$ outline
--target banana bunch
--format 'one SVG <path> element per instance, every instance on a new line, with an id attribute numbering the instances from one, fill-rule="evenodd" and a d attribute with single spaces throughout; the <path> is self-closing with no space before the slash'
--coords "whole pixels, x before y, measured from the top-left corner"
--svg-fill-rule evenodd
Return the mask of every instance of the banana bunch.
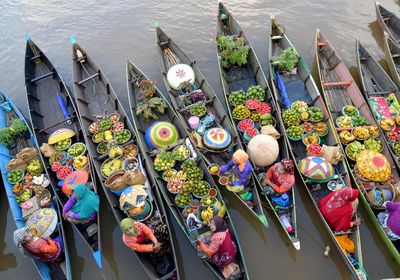
<path id="1" fill-rule="evenodd" d="M 386 118 L 384 118 L 380 120 L 380 125 L 383 130 L 388 131 L 392 131 L 394 129 L 395 123 L 392 119 Z"/>
<path id="2" fill-rule="evenodd" d="M 203 223 L 203 224 L 208 225 L 209 221 L 214 217 L 214 210 L 212 206 L 209 206 L 209 207 L 201 212 L 201 216 Z"/>
<path id="3" fill-rule="evenodd" d="M 400 125 L 400 114 L 399 114 L 395 117 L 395 121 L 397 125 Z"/>
<path id="4" fill-rule="evenodd" d="M 372 137 L 378 137 L 380 135 L 379 128 L 376 126 L 370 126 L 369 128 L 369 132 Z"/>
<path id="5" fill-rule="evenodd" d="M 352 132 L 355 137 L 360 140 L 364 140 L 370 137 L 369 129 L 361 127 L 357 127 L 353 129 L 353 132 Z"/>
<path id="6" fill-rule="evenodd" d="M 346 151 L 347 155 L 353 159 L 356 159 L 358 155 L 361 151 L 365 149 L 365 146 L 358 141 L 355 141 L 351 143 L 346 147 Z"/>
<path id="7" fill-rule="evenodd" d="M 343 144 L 347 144 L 355 140 L 355 136 L 349 131 L 343 131 L 339 133 L 339 136 L 340 140 Z"/>

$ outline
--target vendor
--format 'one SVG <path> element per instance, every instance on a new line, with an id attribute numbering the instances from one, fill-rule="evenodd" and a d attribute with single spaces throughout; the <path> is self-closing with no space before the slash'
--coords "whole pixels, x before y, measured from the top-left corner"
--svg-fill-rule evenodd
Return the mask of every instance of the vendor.
<path id="1" fill-rule="evenodd" d="M 196 240 L 196 242 L 199 247 L 207 256 L 211 258 L 212 263 L 218 267 L 221 271 L 226 279 L 227 279 L 239 273 L 240 273 L 240 269 L 235 260 L 237 252 L 236 246 L 232 239 L 227 225 L 224 219 L 218 216 L 214 216 L 210 221 L 209 226 L 212 233 L 211 237 L 211 241 L 209 245 L 207 245 L 200 240 Z"/>
<path id="2" fill-rule="evenodd" d="M 50 238 L 37 237 L 30 231 L 25 227 L 18 229 L 14 232 L 14 241 L 19 250 L 25 255 L 28 254 L 42 262 L 52 262 L 56 261 L 59 257 L 62 251 L 61 240 L 54 240 Z"/>
<path id="3" fill-rule="evenodd" d="M 248 154 L 244 151 L 239 149 L 233 153 L 232 158 L 229 163 L 225 165 L 220 168 L 220 173 L 223 174 L 234 167 L 234 177 L 238 179 L 231 182 L 232 187 L 231 190 L 235 192 L 241 192 L 245 188 L 250 188 L 252 167 L 250 161 L 249 163 L 249 158 Z"/>
<path id="4" fill-rule="evenodd" d="M 266 173 L 261 175 L 261 179 L 265 179 L 262 182 L 262 186 L 265 187 L 263 192 L 269 195 L 272 194 L 281 194 L 285 193 L 290 190 L 293 186 L 295 182 L 294 169 L 294 162 L 290 159 L 286 158 L 270 167 Z"/>
<path id="5" fill-rule="evenodd" d="M 378 220 L 381 225 L 385 231 L 390 240 L 395 241 L 400 239 L 400 202 L 391 202 L 389 201 L 384 203 L 384 207 L 386 208 L 386 211 L 378 214 Z"/>
<path id="6" fill-rule="evenodd" d="M 137 222 L 130 218 L 125 218 L 120 222 L 120 227 L 123 233 L 123 237 L 122 238 L 125 245 L 131 249 L 138 252 L 154 253 L 158 253 L 161 249 L 161 245 L 149 227 L 143 223 Z"/>
<path id="7" fill-rule="evenodd" d="M 320 200 L 319 204 L 319 208 L 322 214 L 329 225 L 334 231 L 339 232 L 341 231 L 346 232 L 350 230 L 353 226 L 357 226 L 361 224 L 360 218 L 355 218 L 355 214 L 358 206 L 358 190 L 350 187 L 345 187 L 342 189 L 336 190 Z"/>
<path id="8" fill-rule="evenodd" d="M 74 188 L 72 194 L 67 202 L 63 208 L 63 215 L 64 219 L 70 222 L 75 223 L 80 223 L 84 224 L 95 219 L 98 211 L 99 211 L 99 198 L 97 194 L 92 191 L 84 184 L 77 184 Z"/>

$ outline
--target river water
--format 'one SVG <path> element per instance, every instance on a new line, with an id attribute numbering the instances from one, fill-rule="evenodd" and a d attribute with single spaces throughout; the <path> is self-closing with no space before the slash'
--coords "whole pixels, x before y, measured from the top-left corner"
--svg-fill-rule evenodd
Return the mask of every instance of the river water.
<path id="1" fill-rule="evenodd" d="M 74 35 L 79 43 L 86 49 L 108 77 L 121 100 L 127 105 L 125 73 L 125 60 L 131 59 L 163 89 L 156 51 L 154 25 L 157 21 L 169 35 L 196 60 L 199 67 L 222 99 L 214 43 L 216 24 L 217 1 L 208 0 L 196 1 L 183 1 L 169 0 L 157 1 L 115 0 L 111 1 L 99 0 L 72 1 L 50 0 L 25 0 L 21 1 L 1 0 L 0 7 L 2 14 L 0 21 L 0 88 L 7 92 L 25 114 L 27 108 L 24 85 L 24 54 L 25 48 L 24 33 L 29 32 L 32 38 L 47 55 L 67 83 L 71 86 L 71 48 L 69 42 L 70 35 Z M 269 17 L 273 13 L 286 28 L 288 34 L 309 65 L 313 62 L 315 29 L 319 28 L 328 38 L 354 73 L 355 59 L 355 35 L 376 57 L 383 58 L 381 33 L 376 20 L 373 1 L 353 0 L 320 1 L 278 0 L 232 0 L 225 3 L 236 17 L 253 45 L 266 72 L 267 68 Z M 316 214 L 303 186 L 299 184 L 297 194 L 299 236 L 302 248 L 298 253 L 291 248 L 273 216 L 269 213 L 270 228 L 265 232 L 228 194 L 227 202 L 241 242 L 251 279 L 352 279 L 349 273 Z M 121 242 L 121 234 L 101 191 L 102 200 L 101 215 L 102 222 L 103 270 L 98 270 L 88 251 L 71 228 L 67 227 L 74 279 L 148 279 L 133 255 Z M 20 255 L 12 241 L 12 233 L 15 228 L 4 192 L 0 192 L 0 279 L 39 279 L 32 263 Z M 364 211 L 360 209 L 363 220 L 361 231 L 364 265 L 371 279 L 400 277 L 400 268 L 391 260 Z M 172 221 L 182 279 L 213 279 L 212 275 L 197 257 L 174 221 Z M 400 1 L 385 0 L 380 2 L 387 8 L 400 14 Z M 329 258 L 323 255 L 326 244 L 332 248 Z"/>

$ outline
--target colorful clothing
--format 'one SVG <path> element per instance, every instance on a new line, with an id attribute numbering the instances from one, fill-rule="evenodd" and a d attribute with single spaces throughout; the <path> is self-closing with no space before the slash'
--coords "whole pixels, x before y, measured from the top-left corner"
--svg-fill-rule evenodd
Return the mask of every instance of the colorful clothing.
<path id="1" fill-rule="evenodd" d="M 93 220 L 96 216 L 96 214 L 99 210 L 99 197 L 84 184 L 78 184 L 74 187 L 73 192 L 78 196 L 72 195 L 71 196 L 66 204 L 63 208 L 63 212 L 67 214 L 67 218 L 71 218 L 75 220 Z"/>
<path id="2" fill-rule="evenodd" d="M 38 259 L 43 262 L 51 262 L 57 260 L 60 255 L 62 250 L 60 244 L 53 240 L 49 239 L 45 239 L 41 237 L 39 237 L 23 245 L 24 249 L 30 254 L 34 257 Z"/>
<path id="3" fill-rule="evenodd" d="M 252 170 L 252 167 L 249 161 L 246 161 L 243 170 L 240 169 L 239 165 L 235 164 L 233 158 L 228 164 L 221 167 L 220 172 L 224 173 L 234 167 L 235 167 L 234 171 L 238 178 L 238 180 L 232 182 L 232 185 L 235 186 L 243 185 L 246 186 L 249 184 Z"/>
<path id="4" fill-rule="evenodd" d="M 351 202 L 357 199 L 358 195 L 358 190 L 354 189 L 350 187 L 346 187 L 342 189 L 331 193 L 325 197 L 320 200 L 319 204 L 319 208 L 321 212 L 325 219 L 332 229 L 338 232 L 343 231 L 348 231 L 351 227 L 351 222 L 354 214 L 354 210 Z"/>
<path id="5" fill-rule="evenodd" d="M 387 202 L 386 205 L 386 212 L 379 213 L 378 215 L 378 219 L 380 223 L 384 229 L 386 233 L 391 240 L 396 240 L 400 239 L 400 202 Z"/>
<path id="6" fill-rule="evenodd" d="M 79 215 L 71 210 L 70 210 L 74 205 L 77 200 L 77 199 L 75 196 L 71 195 L 69 199 L 65 205 L 64 204 L 63 210 L 66 214 L 66 219 L 70 221 L 70 222 L 77 223 L 80 221 L 91 221 L 95 219 L 97 215 L 97 213 L 94 213 L 86 219 L 82 219 Z"/>
<path id="7" fill-rule="evenodd" d="M 199 248 L 204 252 L 210 257 L 213 263 L 221 269 L 227 265 L 235 260 L 237 252 L 236 246 L 231 237 L 229 230 L 227 229 L 226 231 L 213 233 L 211 237 L 211 241 L 209 246 L 203 243 L 200 243 Z"/>
<path id="8" fill-rule="evenodd" d="M 130 236 L 125 233 L 123 233 L 123 243 L 131 249 L 138 252 L 153 252 L 153 245 L 159 242 L 158 241 L 157 239 L 150 228 L 146 225 L 144 223 L 136 222 L 135 225 L 136 231 L 137 231 L 135 235 Z M 143 244 L 147 241 L 151 241 L 154 244 L 152 244 Z"/>
<path id="9" fill-rule="evenodd" d="M 268 170 L 265 174 L 265 178 L 268 179 L 273 182 L 273 185 L 271 186 L 275 192 L 281 194 L 285 193 L 292 188 L 295 182 L 295 178 L 294 174 L 287 173 L 281 174 L 278 172 L 278 168 L 281 163 L 276 163 L 278 164 L 275 164 L 270 168 Z"/>

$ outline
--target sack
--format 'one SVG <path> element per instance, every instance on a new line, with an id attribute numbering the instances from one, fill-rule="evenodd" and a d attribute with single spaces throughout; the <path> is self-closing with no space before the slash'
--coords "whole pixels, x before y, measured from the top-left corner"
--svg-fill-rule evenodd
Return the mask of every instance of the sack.
<path id="1" fill-rule="evenodd" d="M 31 160 L 37 157 L 38 156 L 37 151 L 36 149 L 32 148 L 23 148 L 16 156 L 16 158 L 23 160 L 23 161 L 28 163 Z"/>
<path id="2" fill-rule="evenodd" d="M 204 148 L 203 143 L 203 139 L 199 134 L 194 131 L 192 131 L 189 137 L 190 137 L 191 142 L 197 147 L 200 149 L 203 149 Z"/>
<path id="3" fill-rule="evenodd" d="M 343 154 L 339 146 L 329 146 L 323 145 L 321 153 L 321 157 L 325 158 L 328 161 L 332 164 L 335 165 L 340 161 L 343 159 Z"/>
<path id="4" fill-rule="evenodd" d="M 25 171 L 27 168 L 27 164 L 21 159 L 12 159 L 7 163 L 6 167 L 8 171 L 12 170 L 21 169 Z"/>
<path id="5" fill-rule="evenodd" d="M 234 262 L 231 262 L 223 268 L 222 273 L 225 279 L 229 279 L 234 276 L 240 274 L 240 269 L 239 265 Z"/>
<path id="6" fill-rule="evenodd" d="M 125 182 L 128 186 L 141 185 L 145 185 L 146 179 L 142 172 L 141 171 L 137 169 L 133 169 L 133 170 L 126 171 L 123 177 Z"/>
<path id="7" fill-rule="evenodd" d="M 281 134 L 277 131 L 273 125 L 265 125 L 267 126 L 262 126 L 261 129 L 260 133 L 265 135 L 269 135 L 276 139 L 279 139 L 281 136 Z"/>
<path id="8" fill-rule="evenodd" d="M 55 147 L 50 145 L 46 143 L 43 143 L 41 147 L 40 148 L 41 153 L 46 157 L 50 157 L 56 150 Z"/>

